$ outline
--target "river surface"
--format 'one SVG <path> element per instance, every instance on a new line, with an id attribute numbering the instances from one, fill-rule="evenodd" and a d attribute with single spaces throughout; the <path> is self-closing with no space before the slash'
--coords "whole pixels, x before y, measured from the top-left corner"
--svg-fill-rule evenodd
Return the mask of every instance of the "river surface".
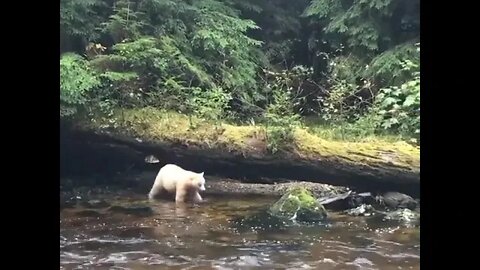
<path id="1" fill-rule="evenodd" d="M 60 269 L 325 269 L 420 269 L 420 249 L 419 228 L 410 228 L 397 224 L 388 223 L 369 217 L 351 217 L 340 213 L 330 212 L 329 222 L 323 225 L 307 226 L 297 225 L 280 229 L 253 230 L 240 230 L 233 224 L 232 220 L 264 209 L 274 202 L 276 198 L 254 197 L 207 197 L 205 203 L 198 205 L 177 206 L 174 202 L 162 201 L 149 202 L 144 194 L 126 192 L 122 194 L 111 194 L 91 195 L 91 199 L 101 199 L 112 205 L 122 205 L 141 204 L 150 207 L 152 211 L 146 214 L 112 212 L 106 207 L 96 209 L 80 204 L 60 210 Z"/>

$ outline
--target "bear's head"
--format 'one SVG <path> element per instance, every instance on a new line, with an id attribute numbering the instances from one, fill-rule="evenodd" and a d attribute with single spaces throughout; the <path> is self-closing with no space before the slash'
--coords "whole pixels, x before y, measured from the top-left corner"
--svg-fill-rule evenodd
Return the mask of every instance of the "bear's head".
<path id="1" fill-rule="evenodd" d="M 194 175 L 191 180 L 192 186 L 198 188 L 198 190 L 203 191 L 205 191 L 205 185 L 204 172 L 200 172 L 202 173 L 198 173 L 194 174 Z"/>

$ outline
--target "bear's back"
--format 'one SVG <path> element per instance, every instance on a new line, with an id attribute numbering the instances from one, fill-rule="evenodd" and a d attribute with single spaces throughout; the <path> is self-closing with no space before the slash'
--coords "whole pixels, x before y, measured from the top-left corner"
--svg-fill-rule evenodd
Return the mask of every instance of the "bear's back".
<path id="1" fill-rule="evenodd" d="M 162 168 L 160 172 L 161 176 L 162 185 L 165 189 L 170 190 L 174 190 L 176 189 L 177 183 L 186 181 L 190 175 L 192 173 L 174 164 L 167 164 Z"/>
<path id="2" fill-rule="evenodd" d="M 181 173 L 186 172 L 186 170 L 175 164 L 167 164 L 161 168 L 161 171 L 168 172 L 174 172 L 178 173 L 183 172 Z"/>

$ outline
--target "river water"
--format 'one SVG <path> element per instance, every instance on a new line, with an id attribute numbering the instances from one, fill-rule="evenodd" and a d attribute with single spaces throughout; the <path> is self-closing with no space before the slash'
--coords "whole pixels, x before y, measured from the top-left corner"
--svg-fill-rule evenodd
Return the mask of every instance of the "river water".
<path id="1" fill-rule="evenodd" d="M 77 205 L 62 208 L 60 214 L 60 257 L 61 269 L 326 269 L 419 269 L 420 259 L 420 249 L 419 228 L 406 227 L 400 224 L 386 223 L 381 220 L 369 217 L 351 217 L 341 213 L 329 212 L 329 220 L 326 224 L 311 226 L 295 225 L 287 228 L 258 230 L 239 230 L 231 220 L 265 209 L 277 198 L 259 197 L 207 197 L 204 204 L 179 206 L 172 202 L 164 201 L 151 202 L 145 199 L 146 195 L 133 192 L 120 194 L 103 194 L 91 195 L 88 199 L 102 199 L 110 205 L 141 205 L 150 207 L 151 211 L 145 214 L 112 212 L 108 207 L 97 207 Z"/>

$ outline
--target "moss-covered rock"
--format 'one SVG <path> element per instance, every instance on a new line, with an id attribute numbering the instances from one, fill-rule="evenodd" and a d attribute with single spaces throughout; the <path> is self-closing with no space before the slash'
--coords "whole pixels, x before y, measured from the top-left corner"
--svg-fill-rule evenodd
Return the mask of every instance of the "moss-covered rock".
<path id="1" fill-rule="evenodd" d="M 242 231 L 246 229 L 249 230 L 281 230 L 296 222 L 303 223 L 314 223 L 322 221 L 326 219 L 327 215 L 325 208 L 317 201 L 312 192 L 304 187 L 299 187 L 297 186 L 290 189 L 275 203 L 269 208 L 249 216 L 237 218 L 233 220 L 233 223 L 238 230 Z"/>
<path id="2" fill-rule="evenodd" d="M 303 187 L 295 187 L 290 190 L 285 194 L 274 204 L 270 207 L 269 212 L 274 216 L 282 218 L 293 219 L 300 222 L 311 222 L 322 221 L 327 217 L 327 213 L 324 207 L 317 201 L 312 192 L 307 189 Z"/>

